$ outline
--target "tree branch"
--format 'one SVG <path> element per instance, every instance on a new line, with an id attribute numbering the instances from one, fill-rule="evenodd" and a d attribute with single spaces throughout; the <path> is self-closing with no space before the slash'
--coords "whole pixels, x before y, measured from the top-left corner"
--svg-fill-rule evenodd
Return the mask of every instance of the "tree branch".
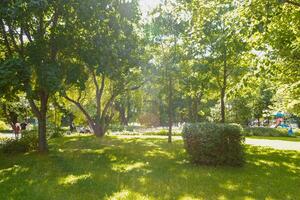
<path id="1" fill-rule="evenodd" d="M 13 45 L 16 51 L 21 55 L 20 49 L 19 48 L 15 39 L 15 34 L 9 22 L 7 25 L 10 37 Z"/>
<path id="2" fill-rule="evenodd" d="M 28 25 L 25 27 L 24 28 L 24 32 L 29 42 L 33 42 L 33 39 L 32 39 Z"/>
<path id="3" fill-rule="evenodd" d="M 10 47 L 7 35 L 5 30 L 5 26 L 2 18 L 0 21 L 1 31 L 2 29 L 2 34 L 4 39 L 5 45 L 7 49 L 9 56 L 12 56 L 12 51 Z"/>
<path id="4" fill-rule="evenodd" d="M 293 4 L 292 5 L 300 7 L 300 2 L 291 1 L 289 0 L 285 0 L 284 2 L 289 4 Z"/>
<path id="5" fill-rule="evenodd" d="M 78 102 L 69 97 L 67 94 L 63 94 L 62 96 L 69 101 L 78 107 L 82 112 L 90 123 L 91 121 L 92 123 L 93 119 L 91 117 L 81 104 Z"/>
<path id="6" fill-rule="evenodd" d="M 112 95 L 106 104 L 102 112 L 102 116 L 100 117 L 104 118 L 109 108 L 116 97 L 118 96 L 119 92 L 116 92 L 112 94 Z"/>
<path id="7" fill-rule="evenodd" d="M 102 77 L 100 89 L 100 100 L 102 97 L 105 85 L 105 77 L 103 74 Z"/>
<path id="8" fill-rule="evenodd" d="M 93 69 L 90 70 L 93 80 L 94 84 L 96 88 L 96 107 L 97 117 L 100 117 L 101 111 L 101 102 L 100 91 L 99 86 L 95 72 L 94 73 Z"/>
<path id="9" fill-rule="evenodd" d="M 24 30 L 23 32 L 23 27 L 21 27 L 20 30 L 19 38 L 21 47 L 19 48 L 21 48 L 20 52 L 23 58 L 24 56 L 24 45 L 23 34 Z"/>
<path id="10" fill-rule="evenodd" d="M 40 111 L 32 98 L 27 98 L 31 108 L 33 112 L 36 116 L 40 118 L 41 114 Z"/>

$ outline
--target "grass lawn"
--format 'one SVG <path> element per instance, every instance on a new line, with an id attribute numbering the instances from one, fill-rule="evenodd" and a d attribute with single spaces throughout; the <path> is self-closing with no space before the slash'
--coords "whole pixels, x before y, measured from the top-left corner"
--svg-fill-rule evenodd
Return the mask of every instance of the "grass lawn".
<path id="1" fill-rule="evenodd" d="M 215 200 L 220 199 L 260 199 L 293 200 L 300 199 L 300 152 L 292 151 L 283 151 L 264 148 L 247 146 L 247 164 L 242 168 L 196 166 L 189 163 L 185 152 L 182 147 L 182 140 L 177 140 L 172 144 L 168 144 L 165 139 L 155 138 L 141 138 L 109 137 L 101 139 L 90 136 L 74 136 L 57 139 L 50 141 L 50 153 L 46 155 L 40 155 L 33 153 L 22 155 L 0 155 L 0 199 L 37 199 L 41 200 L 46 199 L 78 200 L 109 199 L 207 199 Z"/>
<path id="2" fill-rule="evenodd" d="M 252 137 L 248 137 L 246 138 L 255 139 L 263 139 L 274 140 L 278 140 L 289 141 L 300 142 L 300 137 L 273 137 L 257 136 L 250 136 Z"/>

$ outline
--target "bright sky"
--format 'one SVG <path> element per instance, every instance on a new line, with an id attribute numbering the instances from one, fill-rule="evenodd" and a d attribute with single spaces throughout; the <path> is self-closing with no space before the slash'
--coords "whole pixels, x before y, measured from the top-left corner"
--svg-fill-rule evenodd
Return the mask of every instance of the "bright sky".
<path id="1" fill-rule="evenodd" d="M 160 0 L 140 0 L 140 5 L 141 11 L 144 17 L 146 17 L 146 16 L 148 12 L 153 10 L 160 2 Z"/>

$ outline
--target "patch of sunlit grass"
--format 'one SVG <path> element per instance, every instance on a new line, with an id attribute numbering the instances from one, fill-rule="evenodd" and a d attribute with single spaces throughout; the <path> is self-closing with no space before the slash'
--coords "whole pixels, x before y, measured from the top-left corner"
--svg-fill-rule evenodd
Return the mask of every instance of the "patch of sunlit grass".
<path id="1" fill-rule="evenodd" d="M 114 171 L 123 172 L 127 172 L 132 170 L 136 170 L 144 167 L 148 164 L 147 163 L 137 162 L 136 163 L 128 164 L 114 164 L 112 168 Z"/>
<path id="2" fill-rule="evenodd" d="M 150 198 L 148 197 L 143 195 L 126 189 L 124 189 L 120 191 L 115 193 L 109 197 L 105 198 L 108 200 L 121 200 L 119 199 L 126 200 L 130 200 L 134 199 L 145 200 Z"/>
<path id="3" fill-rule="evenodd" d="M 268 148 L 246 146 L 246 165 L 241 168 L 197 166 L 190 163 L 188 156 L 184 150 L 182 140 L 176 140 L 172 144 L 168 144 L 165 138 L 152 138 L 142 137 L 134 138 L 118 136 L 99 138 L 92 136 L 82 136 L 78 135 L 50 140 L 50 153 L 46 155 L 40 155 L 36 153 L 31 153 L 24 155 L 5 156 L 0 154 L 0 199 L 60 199 L 67 200 L 80 199 L 84 200 L 105 199 L 151 199 L 155 200 L 166 199 L 213 199 L 250 199 L 272 199 L 276 200 L 283 199 L 299 199 L 300 193 L 300 152 L 275 150 Z"/>
<path id="4" fill-rule="evenodd" d="M 60 179 L 59 182 L 60 185 L 72 185 L 77 183 L 82 180 L 87 180 L 85 179 L 91 178 L 91 174 L 89 173 L 90 174 L 76 175 L 69 175 L 65 177 Z"/>

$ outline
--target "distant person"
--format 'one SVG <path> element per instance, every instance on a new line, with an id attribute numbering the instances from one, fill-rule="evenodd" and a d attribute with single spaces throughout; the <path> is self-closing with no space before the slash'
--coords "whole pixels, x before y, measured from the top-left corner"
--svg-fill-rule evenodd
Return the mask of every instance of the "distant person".
<path id="1" fill-rule="evenodd" d="M 17 139 L 19 139 L 19 135 L 21 131 L 21 127 L 19 123 L 16 123 L 13 128 L 14 130 L 16 140 Z"/>
<path id="2" fill-rule="evenodd" d="M 70 125 L 70 132 L 75 132 L 76 131 L 76 127 L 74 123 L 72 122 Z"/>
<path id="3" fill-rule="evenodd" d="M 293 135 L 293 129 L 291 125 L 288 130 L 288 135 L 291 136 Z"/>

